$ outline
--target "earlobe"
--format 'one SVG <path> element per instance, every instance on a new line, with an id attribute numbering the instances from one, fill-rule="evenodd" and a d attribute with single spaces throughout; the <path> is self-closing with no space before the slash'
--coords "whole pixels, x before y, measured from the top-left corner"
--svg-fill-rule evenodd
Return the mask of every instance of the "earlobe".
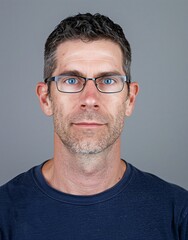
<path id="1" fill-rule="evenodd" d="M 130 86 L 129 97 L 128 97 L 125 111 L 125 115 L 127 116 L 131 116 L 132 113 L 134 109 L 136 99 L 136 95 L 137 96 L 139 91 L 139 87 L 138 83 L 134 82 L 129 84 L 131 85 Z"/>
<path id="2" fill-rule="evenodd" d="M 51 101 L 49 97 L 48 88 L 47 84 L 46 84 L 43 82 L 39 82 L 36 87 L 36 94 L 38 97 L 42 111 L 48 116 L 51 116 L 53 113 L 51 103 Z"/>

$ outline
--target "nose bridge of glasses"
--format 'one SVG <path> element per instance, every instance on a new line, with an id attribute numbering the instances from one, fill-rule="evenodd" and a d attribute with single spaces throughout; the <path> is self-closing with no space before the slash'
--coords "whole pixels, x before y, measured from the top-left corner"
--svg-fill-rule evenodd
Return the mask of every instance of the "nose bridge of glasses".
<path id="1" fill-rule="evenodd" d="M 96 82 L 96 78 L 85 78 L 86 81 L 90 80 Z"/>
<path id="2" fill-rule="evenodd" d="M 85 88 L 88 81 L 91 80 L 95 86 L 96 89 L 98 90 L 97 83 L 96 83 L 96 80 L 97 78 L 91 78 L 92 77 L 84 78 L 85 81 L 84 88 Z M 89 84 L 89 85 L 91 85 Z M 91 87 L 91 86 L 89 88 Z M 94 87 L 94 86 L 93 87 Z"/>
<path id="3" fill-rule="evenodd" d="M 96 80 L 98 78 L 93 78 L 87 77 L 89 78 L 84 78 L 85 80 L 85 86 L 87 82 L 91 80 L 94 84 L 97 89 L 97 85 Z"/>

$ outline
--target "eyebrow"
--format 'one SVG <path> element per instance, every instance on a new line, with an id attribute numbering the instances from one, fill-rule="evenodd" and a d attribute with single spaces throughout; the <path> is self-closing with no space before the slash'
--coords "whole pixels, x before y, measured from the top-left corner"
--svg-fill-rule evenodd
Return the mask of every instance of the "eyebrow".
<path id="1" fill-rule="evenodd" d="M 77 76 L 84 77 L 85 73 L 84 75 L 82 72 L 75 70 L 71 70 L 69 71 L 64 71 L 59 74 L 60 75 L 68 75 Z M 122 75 L 123 74 L 116 70 L 113 71 L 107 71 L 98 73 L 95 77 L 106 76 L 118 75 Z"/>

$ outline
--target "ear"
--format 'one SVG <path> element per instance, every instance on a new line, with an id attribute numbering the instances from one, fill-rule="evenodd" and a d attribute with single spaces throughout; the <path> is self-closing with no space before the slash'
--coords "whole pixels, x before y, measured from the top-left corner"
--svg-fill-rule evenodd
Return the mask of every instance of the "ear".
<path id="1" fill-rule="evenodd" d="M 132 113 L 134 109 L 136 98 L 137 95 L 139 91 L 139 87 L 138 83 L 134 82 L 132 83 L 130 83 L 130 87 L 129 96 L 126 102 L 126 106 L 125 113 L 126 116 L 130 116 Z"/>
<path id="2" fill-rule="evenodd" d="M 50 99 L 48 91 L 48 87 L 46 83 L 43 82 L 39 82 L 36 87 L 36 93 L 38 97 L 42 111 L 48 116 L 51 116 L 53 114 L 52 107 L 52 103 Z"/>

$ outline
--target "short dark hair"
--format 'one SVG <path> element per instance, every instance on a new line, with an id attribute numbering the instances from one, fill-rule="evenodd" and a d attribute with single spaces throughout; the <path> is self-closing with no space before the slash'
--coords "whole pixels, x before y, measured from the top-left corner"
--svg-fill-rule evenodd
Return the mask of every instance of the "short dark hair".
<path id="1" fill-rule="evenodd" d="M 84 41 L 91 41 L 103 39 L 111 40 L 119 45 L 122 51 L 123 55 L 123 68 L 127 76 L 128 82 L 131 82 L 130 66 L 131 62 L 131 50 L 130 45 L 125 36 L 121 27 L 106 16 L 97 13 L 93 15 L 90 13 L 82 14 L 78 14 L 67 18 L 63 20 L 58 24 L 54 30 L 49 36 L 45 44 L 44 61 L 44 79 L 51 77 L 56 67 L 56 51 L 58 46 L 62 43 L 68 40 L 75 40 L 80 39 Z"/>

